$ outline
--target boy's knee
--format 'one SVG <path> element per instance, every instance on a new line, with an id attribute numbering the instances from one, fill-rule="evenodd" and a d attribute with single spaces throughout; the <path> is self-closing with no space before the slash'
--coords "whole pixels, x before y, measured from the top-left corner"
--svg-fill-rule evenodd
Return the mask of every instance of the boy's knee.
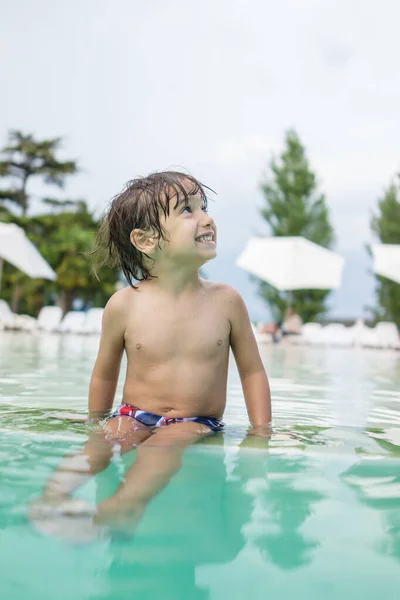
<path id="1" fill-rule="evenodd" d="M 194 422 L 185 422 L 181 423 L 176 423 L 155 430 L 150 443 L 155 446 L 161 446 L 165 448 L 185 448 L 203 437 L 210 434 L 210 429 L 206 426 L 202 424 Z"/>
<path id="2" fill-rule="evenodd" d="M 103 428 L 104 431 L 108 440 L 113 439 L 117 440 L 124 437 L 133 430 L 132 425 L 129 418 L 125 417 L 115 417 L 108 420 L 105 424 Z"/>
<path id="3" fill-rule="evenodd" d="M 123 416 L 124 417 L 115 417 L 108 420 L 103 429 L 104 431 L 106 440 L 110 443 L 123 443 L 125 450 L 129 450 L 132 447 L 136 447 L 144 441 L 151 435 L 151 431 L 143 427 L 144 426 L 134 419 Z"/>

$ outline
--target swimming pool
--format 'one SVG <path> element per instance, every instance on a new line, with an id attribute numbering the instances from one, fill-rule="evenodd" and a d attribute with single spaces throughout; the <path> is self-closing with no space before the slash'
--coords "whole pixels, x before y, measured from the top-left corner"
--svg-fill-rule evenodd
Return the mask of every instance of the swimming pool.
<path id="1" fill-rule="evenodd" d="M 187 450 L 181 471 L 149 505 L 132 538 L 121 539 L 104 536 L 84 545 L 40 534 L 27 519 L 27 503 L 36 496 L 64 453 L 81 446 L 88 436 L 85 426 L 55 418 L 59 410 L 84 412 L 88 381 L 97 348 L 98 338 L 49 335 L 34 336 L 2 332 L 0 336 L 0 488 L 0 598 L 61 599 L 219 599 L 312 598 L 375 599 L 378 594 L 388 600 L 399 598 L 400 566 L 400 353 L 388 351 L 270 346 L 262 347 L 262 355 L 271 381 L 275 428 L 268 447 L 246 441 L 246 415 L 235 365 L 230 367 L 228 403 L 225 415 L 227 431 Z M 91 502 L 111 494 L 134 453 L 116 461 L 77 492 Z"/>

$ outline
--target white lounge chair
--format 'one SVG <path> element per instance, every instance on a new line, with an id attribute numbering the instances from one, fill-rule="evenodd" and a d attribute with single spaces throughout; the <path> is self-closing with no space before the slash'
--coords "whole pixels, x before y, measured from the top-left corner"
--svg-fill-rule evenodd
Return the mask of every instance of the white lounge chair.
<path id="1" fill-rule="evenodd" d="M 24 314 L 17 314 L 15 321 L 16 321 L 15 328 L 22 331 L 31 332 L 36 330 L 38 326 L 38 322 L 34 317 Z"/>
<path id="2" fill-rule="evenodd" d="M 322 327 L 320 323 L 315 323 L 306 323 L 302 326 L 300 335 L 296 335 L 290 336 L 290 340 L 288 337 L 288 340 L 291 344 L 300 345 L 304 344 L 315 345 L 322 343 Z"/>
<path id="3" fill-rule="evenodd" d="M 362 319 L 357 319 L 353 326 L 349 327 L 349 331 L 350 330 L 353 337 L 353 345 L 357 347 L 361 347 L 361 342 L 363 338 L 364 332 L 367 328 L 367 327 Z"/>
<path id="4" fill-rule="evenodd" d="M 61 333 L 82 333 L 84 324 L 86 317 L 86 313 L 82 311 L 71 311 L 66 313 L 61 322 L 57 328 L 57 331 Z"/>
<path id="5" fill-rule="evenodd" d="M 86 314 L 86 317 L 82 329 L 82 333 L 91 334 L 100 334 L 102 325 L 102 319 L 104 308 L 90 308 Z"/>
<path id="6" fill-rule="evenodd" d="M 400 344 L 399 333 L 396 324 L 392 322 L 380 322 L 376 324 L 375 330 L 379 347 L 396 349 L 400 349 Z"/>
<path id="7" fill-rule="evenodd" d="M 398 330 L 394 322 L 380 322 L 373 328 L 365 327 L 358 332 L 357 344 L 363 347 L 372 348 L 395 349 L 400 349 L 400 342 Z"/>
<path id="8" fill-rule="evenodd" d="M 338 346 L 352 346 L 354 342 L 354 338 L 353 331 L 341 323 L 331 323 L 322 328 L 321 336 L 323 345 Z"/>
<path id="9" fill-rule="evenodd" d="M 379 343 L 377 333 L 375 328 L 365 327 L 361 331 L 359 337 L 359 344 L 361 347 L 374 348 L 379 348 Z"/>
<path id="10" fill-rule="evenodd" d="M 16 319 L 17 315 L 13 313 L 8 304 L 5 300 L 0 299 L 0 327 L 6 329 L 16 329 Z"/>
<path id="11" fill-rule="evenodd" d="M 0 329 L 6 329 L 31 332 L 37 328 L 37 320 L 33 317 L 23 314 L 19 314 L 13 313 L 6 301 L 0 299 Z"/>
<path id="12" fill-rule="evenodd" d="M 49 332 L 55 332 L 59 326 L 61 322 L 62 318 L 62 309 L 57 306 L 45 306 L 40 310 L 37 321 L 38 321 L 38 328 L 44 331 Z"/>

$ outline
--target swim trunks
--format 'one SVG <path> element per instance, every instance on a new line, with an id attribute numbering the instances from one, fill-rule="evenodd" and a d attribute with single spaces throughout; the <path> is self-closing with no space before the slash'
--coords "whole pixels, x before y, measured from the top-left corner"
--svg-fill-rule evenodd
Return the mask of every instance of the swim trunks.
<path id="1" fill-rule="evenodd" d="M 122 403 L 110 417 L 111 418 L 119 416 L 127 416 L 135 419 L 148 427 L 162 427 L 174 423 L 185 422 L 189 422 L 191 421 L 205 425 L 215 432 L 220 431 L 224 429 L 224 423 L 220 420 L 216 418 L 199 417 L 177 418 L 168 418 L 150 413 L 136 408 L 126 403 Z"/>

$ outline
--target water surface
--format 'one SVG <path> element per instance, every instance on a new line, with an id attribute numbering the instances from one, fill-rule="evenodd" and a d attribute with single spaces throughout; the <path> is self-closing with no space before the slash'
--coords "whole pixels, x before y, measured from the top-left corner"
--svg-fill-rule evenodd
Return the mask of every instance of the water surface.
<path id="1" fill-rule="evenodd" d="M 48 476 L 66 453 L 81 447 L 89 435 L 86 426 L 55 418 L 59 412 L 85 411 L 88 381 L 98 345 L 97 337 L 9 334 L 0 332 L 0 597 L 7 600 L 24 597 L 31 599 L 138 598 L 182 599 L 305 598 L 375 599 L 378 594 L 390 600 L 399 598 L 400 570 L 400 352 L 327 348 L 266 346 L 261 349 L 273 392 L 274 432 L 270 443 L 246 437 L 247 420 L 238 375 L 232 362 L 230 370 L 225 434 L 219 434 L 187 450 L 181 470 L 150 504 L 131 539 L 102 535 L 86 545 L 39 533 L 27 518 L 27 504 L 39 494 Z M 135 458 L 134 452 L 119 458 L 77 492 L 78 496 L 95 503 L 111 494 Z"/>

